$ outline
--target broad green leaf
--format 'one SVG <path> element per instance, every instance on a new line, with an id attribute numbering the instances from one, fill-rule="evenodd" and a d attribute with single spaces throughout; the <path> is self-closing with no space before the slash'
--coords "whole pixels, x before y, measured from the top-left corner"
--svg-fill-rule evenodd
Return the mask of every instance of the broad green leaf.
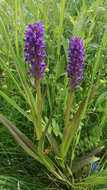
<path id="1" fill-rule="evenodd" d="M 25 134 L 24 134 L 10 122 L 6 117 L 1 114 L 0 115 L 0 120 L 9 131 L 21 147 L 31 156 L 35 159 L 39 161 L 40 163 L 41 161 L 39 157 L 37 152 L 37 148 L 26 135 L 25 137 Z"/>
<path id="2" fill-rule="evenodd" d="M 83 110 L 85 103 L 85 98 L 82 103 L 80 105 L 78 110 L 74 116 L 72 120 L 70 125 L 68 127 L 64 128 L 63 139 L 62 137 L 61 152 L 61 157 L 64 158 L 65 158 L 66 155 L 71 144 L 74 134 L 78 127 L 79 126 L 81 114 Z"/>

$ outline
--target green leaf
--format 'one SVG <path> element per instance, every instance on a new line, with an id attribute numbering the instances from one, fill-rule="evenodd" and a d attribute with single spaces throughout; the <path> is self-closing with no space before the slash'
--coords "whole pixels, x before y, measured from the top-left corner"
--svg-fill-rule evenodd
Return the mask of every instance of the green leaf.
<path id="1" fill-rule="evenodd" d="M 9 131 L 21 147 L 31 156 L 35 159 L 39 161 L 40 163 L 41 161 L 38 155 L 37 151 L 37 147 L 35 146 L 34 145 L 28 137 L 26 136 L 17 128 L 4 116 L 1 114 L 0 115 L 0 120 Z"/>
<path id="2" fill-rule="evenodd" d="M 85 100 L 87 99 L 84 99 L 82 103 L 80 105 L 78 110 L 75 114 L 72 120 L 70 125 L 68 127 L 64 128 L 63 139 L 62 137 L 61 152 L 61 157 L 64 158 L 65 158 L 66 155 L 71 144 L 74 134 L 78 127 L 79 126 L 81 114 L 83 110 L 85 104 Z"/>

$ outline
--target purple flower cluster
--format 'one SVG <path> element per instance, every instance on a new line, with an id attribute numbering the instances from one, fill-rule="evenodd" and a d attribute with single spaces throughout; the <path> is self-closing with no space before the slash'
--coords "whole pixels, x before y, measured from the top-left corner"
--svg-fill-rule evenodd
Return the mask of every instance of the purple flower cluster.
<path id="1" fill-rule="evenodd" d="M 42 23 L 40 22 L 34 24 L 30 24 L 29 23 L 28 28 L 25 32 L 26 37 L 25 44 L 25 49 L 24 47 L 25 55 L 25 60 L 29 62 L 31 66 L 29 71 L 28 72 L 29 74 L 33 74 L 35 78 L 35 80 L 37 80 L 44 77 L 45 71 L 46 66 L 44 60 L 46 56 L 45 51 L 45 44 L 43 40 L 44 36 L 44 32 Z"/>
<path id="2" fill-rule="evenodd" d="M 84 62 L 84 47 L 82 39 L 79 38 L 81 37 L 71 37 L 70 41 L 69 54 L 69 64 L 67 70 L 68 78 L 70 78 L 70 83 L 72 90 L 74 90 L 81 80 L 82 78 L 82 72 L 85 65 Z"/>

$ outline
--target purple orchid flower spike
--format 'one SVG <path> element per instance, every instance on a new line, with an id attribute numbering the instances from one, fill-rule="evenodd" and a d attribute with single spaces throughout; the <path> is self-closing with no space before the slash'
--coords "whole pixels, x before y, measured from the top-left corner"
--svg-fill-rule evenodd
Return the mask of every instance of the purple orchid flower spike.
<path id="1" fill-rule="evenodd" d="M 70 80 L 71 89 L 74 90 L 82 79 L 82 72 L 85 65 L 84 62 L 84 49 L 83 40 L 79 37 L 71 37 L 70 41 L 69 54 L 69 62 L 67 70 L 67 73 L 68 77 Z"/>
<path id="2" fill-rule="evenodd" d="M 30 70 L 28 72 L 29 74 L 33 74 L 35 78 L 35 80 L 38 80 L 44 77 L 45 71 L 46 66 L 44 60 L 46 56 L 45 51 L 45 44 L 43 40 L 44 36 L 44 31 L 43 26 L 41 22 L 39 22 L 34 24 L 30 24 L 29 23 L 28 28 L 25 32 L 26 39 L 25 42 L 25 49 L 24 47 L 25 55 L 25 60 L 29 62 L 31 66 Z"/>

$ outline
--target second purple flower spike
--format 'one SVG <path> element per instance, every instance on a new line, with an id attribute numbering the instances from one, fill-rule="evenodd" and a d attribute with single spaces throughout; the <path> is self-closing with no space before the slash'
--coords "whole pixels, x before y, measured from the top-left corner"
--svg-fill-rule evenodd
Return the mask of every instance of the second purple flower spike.
<path id="1" fill-rule="evenodd" d="M 33 74 L 35 78 L 35 80 L 37 80 L 44 77 L 45 71 L 46 66 L 44 60 L 46 56 L 45 51 L 45 44 L 43 40 L 44 36 L 43 35 L 44 32 L 42 23 L 40 22 L 34 24 L 30 24 L 29 23 L 28 28 L 25 32 L 26 38 L 24 52 L 25 50 L 25 60 L 29 62 L 31 65 L 31 67 L 28 73 Z"/>
<path id="2" fill-rule="evenodd" d="M 68 77 L 69 79 L 70 77 L 70 83 L 72 90 L 74 90 L 81 80 L 82 78 L 82 72 L 85 65 L 84 62 L 84 47 L 82 39 L 79 37 L 71 37 L 70 41 L 69 54 L 69 63 L 67 71 Z"/>

